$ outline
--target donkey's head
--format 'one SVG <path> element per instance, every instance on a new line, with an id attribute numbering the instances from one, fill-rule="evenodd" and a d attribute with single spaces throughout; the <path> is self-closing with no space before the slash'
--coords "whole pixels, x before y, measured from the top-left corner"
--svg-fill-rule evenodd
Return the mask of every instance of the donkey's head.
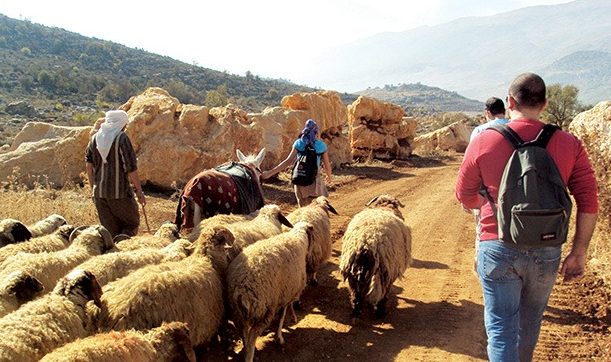
<path id="1" fill-rule="evenodd" d="M 261 171 L 260 167 L 263 161 L 266 151 L 264 147 L 257 155 L 250 155 L 246 156 L 238 149 L 236 150 L 236 154 L 240 163 L 250 168 L 254 173 L 258 182 L 260 179 Z"/>

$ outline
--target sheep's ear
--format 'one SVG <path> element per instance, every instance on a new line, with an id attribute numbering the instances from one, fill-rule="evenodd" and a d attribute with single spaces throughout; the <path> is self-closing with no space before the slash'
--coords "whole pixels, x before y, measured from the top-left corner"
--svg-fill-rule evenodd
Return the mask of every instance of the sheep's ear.
<path id="1" fill-rule="evenodd" d="M 236 154 L 238 158 L 239 162 L 245 162 L 246 158 L 246 156 L 238 149 L 236 149 Z"/>
<path id="2" fill-rule="evenodd" d="M 402 208 L 406 207 L 405 206 L 400 200 L 396 199 L 397 201 L 398 206 Z"/>
<path id="3" fill-rule="evenodd" d="M 44 286 L 38 279 L 34 277 L 29 274 L 24 274 L 15 284 L 11 286 L 9 290 L 9 294 L 14 294 L 18 301 L 22 302 L 26 302 L 31 300 L 41 292 L 44 290 Z"/>
<path id="4" fill-rule="evenodd" d="M 20 222 L 16 222 L 11 229 L 11 234 L 15 243 L 22 242 L 28 240 L 32 237 L 32 235 L 28 228 L 23 224 Z"/>
<path id="5" fill-rule="evenodd" d="M 339 215 L 335 208 L 334 208 L 328 200 L 325 200 L 325 205 L 327 209 L 327 210 L 336 215 Z"/>
<path id="6" fill-rule="evenodd" d="M 255 163 L 257 167 L 260 167 L 264 158 L 266 154 L 266 150 L 264 147 L 258 154 L 255 159 Z"/>
<path id="7" fill-rule="evenodd" d="M 293 226 L 289 220 L 280 212 L 279 212 L 277 217 L 281 224 L 282 224 L 290 228 L 293 228 Z"/>
<path id="8" fill-rule="evenodd" d="M 99 226 L 99 233 L 102 237 L 104 242 L 104 251 L 107 251 L 112 249 L 115 247 L 115 243 L 113 242 L 113 238 L 110 232 L 103 226 Z"/>
<path id="9" fill-rule="evenodd" d="M 373 203 L 378 200 L 379 196 L 377 196 L 375 197 L 368 202 L 365 206 L 369 206 Z"/>

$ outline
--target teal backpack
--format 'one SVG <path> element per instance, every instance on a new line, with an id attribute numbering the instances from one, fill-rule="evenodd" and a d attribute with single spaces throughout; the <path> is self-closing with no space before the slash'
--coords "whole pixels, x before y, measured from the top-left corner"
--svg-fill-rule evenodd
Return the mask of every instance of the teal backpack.
<path id="1" fill-rule="evenodd" d="M 488 193 L 486 195 L 497 218 L 499 238 L 505 242 L 516 244 L 523 247 L 559 246 L 567 240 L 572 204 L 566 186 L 554 161 L 545 148 L 554 132 L 560 128 L 551 124 L 546 124 L 534 140 L 525 142 L 512 129 L 505 125 L 494 125 L 489 128 L 501 133 L 513 146 L 514 150 L 505 167 L 499 189 L 498 203 L 497 207 Z"/>

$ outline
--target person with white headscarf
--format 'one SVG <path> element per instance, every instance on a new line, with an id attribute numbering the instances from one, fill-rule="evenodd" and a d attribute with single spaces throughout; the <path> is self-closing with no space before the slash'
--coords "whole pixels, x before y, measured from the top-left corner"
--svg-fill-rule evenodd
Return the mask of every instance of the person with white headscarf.
<path id="1" fill-rule="evenodd" d="M 305 123 L 304 128 L 294 143 L 290 153 L 285 160 L 273 168 L 262 173 L 261 178 L 266 179 L 285 169 L 290 165 L 294 166 L 298 156 L 303 154 L 308 146 L 313 147 L 316 153 L 318 169 L 316 176 L 312 184 L 308 185 L 294 185 L 294 190 L 297 201 L 299 207 L 307 206 L 314 199 L 319 196 L 328 196 L 328 193 L 325 182 L 322 178 L 321 165 L 324 170 L 326 175 L 325 180 L 331 183 L 332 171 L 328 153 L 328 147 L 320 137 L 318 125 L 313 119 L 308 119 Z"/>
<path id="2" fill-rule="evenodd" d="M 146 202 L 138 176 L 136 155 L 129 137 L 123 132 L 128 122 L 128 114 L 121 110 L 113 110 L 106 113 L 103 121 L 91 138 L 86 153 L 86 166 L 89 183 L 92 188 L 93 198 L 101 224 L 109 230 L 113 237 L 120 234 L 131 236 L 137 235 L 139 224 L 139 214 L 138 205 L 134 197 L 134 191 L 139 203 L 144 206 Z"/>

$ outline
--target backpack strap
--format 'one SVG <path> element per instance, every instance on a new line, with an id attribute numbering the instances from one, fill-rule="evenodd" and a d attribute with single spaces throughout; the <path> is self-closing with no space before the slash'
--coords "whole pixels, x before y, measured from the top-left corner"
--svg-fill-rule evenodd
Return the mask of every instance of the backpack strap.
<path id="1" fill-rule="evenodd" d="M 524 142 L 518 134 L 505 124 L 493 124 L 488 128 L 494 130 L 500 133 L 507 140 L 511 143 L 514 148 L 518 148 L 522 146 Z"/>
<path id="2" fill-rule="evenodd" d="M 557 125 L 551 124 L 546 124 L 541 130 L 535 139 L 529 142 L 525 143 L 525 145 L 531 145 L 546 148 L 548 143 L 555 131 L 561 129 Z"/>

